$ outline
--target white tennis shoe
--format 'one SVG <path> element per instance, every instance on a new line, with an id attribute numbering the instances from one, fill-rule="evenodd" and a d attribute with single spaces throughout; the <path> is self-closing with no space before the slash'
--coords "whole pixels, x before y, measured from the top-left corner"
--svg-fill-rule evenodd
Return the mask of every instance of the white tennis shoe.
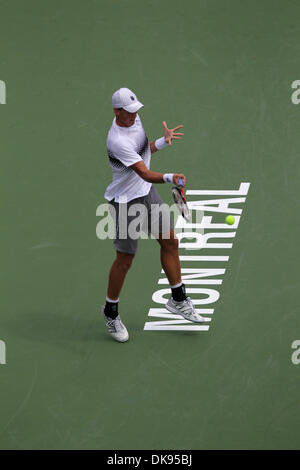
<path id="1" fill-rule="evenodd" d="M 187 320 L 198 323 L 204 322 L 207 320 L 206 319 L 197 313 L 193 304 L 190 297 L 187 297 L 187 299 L 179 302 L 175 300 L 171 297 L 168 301 L 165 306 L 166 309 L 172 313 L 178 314 L 182 316 Z"/>
<path id="2" fill-rule="evenodd" d="M 124 342 L 128 341 L 129 337 L 128 331 L 127 330 L 124 324 L 123 324 L 119 315 L 114 319 L 112 319 L 106 316 L 104 312 L 104 308 L 105 306 L 103 304 L 102 308 L 102 312 L 105 319 L 106 325 L 110 334 L 112 338 L 119 342 Z"/>

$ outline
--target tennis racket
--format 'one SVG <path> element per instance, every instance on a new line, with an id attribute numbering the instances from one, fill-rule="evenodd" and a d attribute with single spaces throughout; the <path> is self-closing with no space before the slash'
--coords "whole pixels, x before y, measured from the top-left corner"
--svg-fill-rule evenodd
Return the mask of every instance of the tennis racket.
<path id="1" fill-rule="evenodd" d="M 173 186 L 172 189 L 172 194 L 174 201 L 176 204 L 179 211 L 182 216 L 186 221 L 190 221 L 191 219 L 191 214 L 187 204 L 184 192 L 182 188 L 183 188 L 183 182 L 182 178 L 179 178 L 178 183 L 179 183 L 177 188 L 177 186 Z"/>

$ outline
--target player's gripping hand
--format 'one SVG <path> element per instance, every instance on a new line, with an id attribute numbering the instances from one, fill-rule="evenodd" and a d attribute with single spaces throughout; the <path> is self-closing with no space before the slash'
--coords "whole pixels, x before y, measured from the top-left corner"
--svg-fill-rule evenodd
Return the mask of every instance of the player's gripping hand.
<path id="1" fill-rule="evenodd" d="M 179 179 L 180 177 L 183 181 L 183 186 L 187 185 L 186 184 L 186 178 L 184 174 L 174 174 L 173 177 L 173 183 L 177 186 L 179 186 Z"/>

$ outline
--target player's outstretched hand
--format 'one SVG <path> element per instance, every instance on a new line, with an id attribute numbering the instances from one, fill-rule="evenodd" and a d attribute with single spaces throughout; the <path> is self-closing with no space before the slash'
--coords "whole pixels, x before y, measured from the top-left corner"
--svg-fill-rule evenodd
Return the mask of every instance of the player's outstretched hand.
<path id="1" fill-rule="evenodd" d="M 172 129 L 168 129 L 167 125 L 165 121 L 163 121 L 164 130 L 164 134 L 165 142 L 169 144 L 170 145 L 172 145 L 172 139 L 179 140 L 182 138 L 179 136 L 183 136 L 185 134 L 176 132 L 179 129 L 183 127 L 183 125 L 180 125 Z"/>
<path id="2" fill-rule="evenodd" d="M 180 177 L 183 181 L 183 186 L 187 185 L 186 184 L 186 178 L 184 174 L 174 174 L 173 177 L 173 183 L 177 186 L 179 186 L 179 179 Z"/>

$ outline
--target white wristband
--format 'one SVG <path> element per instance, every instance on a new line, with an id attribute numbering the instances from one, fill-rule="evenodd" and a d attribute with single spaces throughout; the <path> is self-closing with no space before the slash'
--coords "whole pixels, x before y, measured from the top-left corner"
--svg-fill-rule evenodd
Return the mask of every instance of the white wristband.
<path id="1" fill-rule="evenodd" d="M 155 147 L 158 149 L 156 150 L 160 150 L 169 145 L 169 144 L 165 142 L 165 138 L 163 137 L 160 138 L 155 141 Z"/>
<path id="2" fill-rule="evenodd" d="M 164 182 L 167 183 L 173 183 L 173 178 L 174 174 L 164 174 L 163 177 Z"/>

